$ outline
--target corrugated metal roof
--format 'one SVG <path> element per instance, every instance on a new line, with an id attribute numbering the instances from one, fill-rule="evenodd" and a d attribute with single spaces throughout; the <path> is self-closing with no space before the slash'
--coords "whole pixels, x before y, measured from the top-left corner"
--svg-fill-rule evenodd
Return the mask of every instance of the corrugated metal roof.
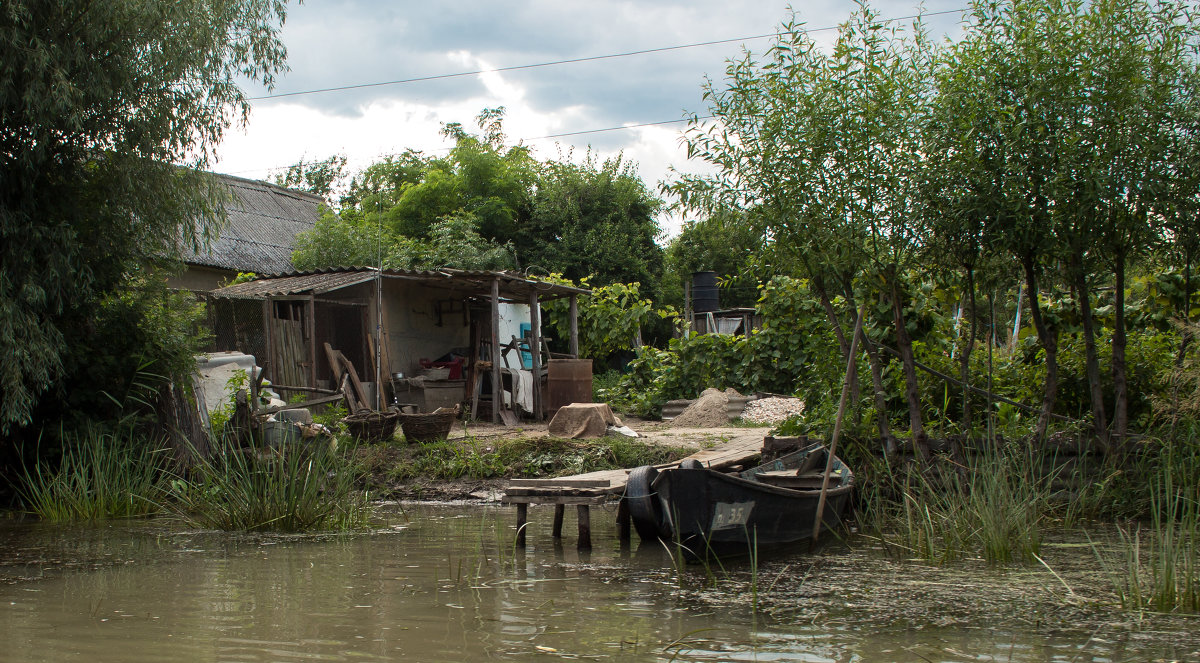
<path id="1" fill-rule="evenodd" d="M 320 216 L 320 208 L 324 201 L 316 195 L 291 190 L 261 181 L 248 180 L 227 175 L 215 174 L 230 189 L 231 199 L 226 205 L 227 222 L 217 237 L 210 242 L 206 250 L 195 252 L 185 258 L 184 262 L 239 271 L 265 274 L 285 272 L 294 269 L 291 260 L 296 236 L 301 232 L 311 230 Z"/>
<path id="2" fill-rule="evenodd" d="M 511 299 L 523 299 L 535 292 L 543 299 L 564 297 L 573 294 L 589 294 L 590 290 L 545 282 L 508 272 L 475 271 L 443 269 L 439 270 L 383 270 L 384 278 L 417 281 L 427 285 L 461 291 L 467 294 L 479 296 L 489 295 L 494 281 L 499 281 L 501 296 Z M 375 278 L 376 270 L 368 268 L 343 268 L 305 272 L 290 272 L 218 289 L 210 293 L 217 297 L 244 298 L 260 298 L 310 294 L 319 295 L 366 282 Z"/>

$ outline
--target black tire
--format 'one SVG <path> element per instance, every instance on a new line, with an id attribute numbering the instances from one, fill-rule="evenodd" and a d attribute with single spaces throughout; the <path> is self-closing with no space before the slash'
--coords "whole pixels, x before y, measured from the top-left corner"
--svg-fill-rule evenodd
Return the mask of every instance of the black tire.
<path id="1" fill-rule="evenodd" d="M 652 489 L 652 484 L 658 473 L 654 467 L 649 465 L 636 468 L 630 472 L 626 486 L 624 498 L 627 504 L 632 522 L 640 537 L 644 542 L 669 537 L 660 500 Z"/>
<path id="2" fill-rule="evenodd" d="M 682 461 L 678 466 L 682 469 L 687 469 L 691 470 L 700 469 L 704 469 L 704 468 L 701 462 L 695 459 L 690 459 L 690 458 Z"/>

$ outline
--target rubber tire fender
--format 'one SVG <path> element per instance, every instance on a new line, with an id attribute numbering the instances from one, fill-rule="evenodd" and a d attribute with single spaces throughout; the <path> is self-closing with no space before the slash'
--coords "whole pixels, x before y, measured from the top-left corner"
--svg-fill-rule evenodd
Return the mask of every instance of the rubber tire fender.
<path id="1" fill-rule="evenodd" d="M 625 490 L 624 498 L 628 507 L 632 523 L 643 541 L 648 541 L 669 537 L 670 533 L 665 520 L 661 502 L 651 487 L 658 473 L 655 467 L 647 465 L 633 469 L 629 474 Z"/>
<path id="2" fill-rule="evenodd" d="M 684 460 L 680 462 L 679 467 L 681 469 L 690 469 L 688 470 L 704 469 L 703 464 L 699 461 L 693 458 L 689 458 Z"/>

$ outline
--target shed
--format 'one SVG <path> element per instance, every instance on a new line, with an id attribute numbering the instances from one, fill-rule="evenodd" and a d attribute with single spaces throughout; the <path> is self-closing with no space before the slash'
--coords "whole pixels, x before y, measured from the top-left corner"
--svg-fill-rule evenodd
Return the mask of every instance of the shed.
<path id="1" fill-rule="evenodd" d="M 395 391 L 414 385 L 410 377 L 438 362 L 461 371 L 461 378 L 449 389 L 462 389 L 460 401 L 470 400 L 474 417 L 481 401 L 489 407 L 493 422 L 517 401 L 517 380 L 524 380 L 532 394 L 526 411 L 537 419 L 544 417 L 547 353 L 541 328 L 541 304 L 549 300 L 569 299 L 570 327 L 567 356 L 578 356 L 577 297 L 590 291 L 505 272 L 455 270 L 380 270 L 372 268 L 338 269 L 287 273 L 221 288 L 210 293 L 212 299 L 227 302 L 230 319 L 218 327 L 217 345 L 265 358 L 266 376 L 277 385 L 336 388 L 324 345 L 342 353 L 361 373 L 363 380 Z M 500 400 L 487 395 L 503 394 Z M 382 392 L 375 406 L 382 405 Z M 391 378 L 401 372 L 406 378 Z"/>

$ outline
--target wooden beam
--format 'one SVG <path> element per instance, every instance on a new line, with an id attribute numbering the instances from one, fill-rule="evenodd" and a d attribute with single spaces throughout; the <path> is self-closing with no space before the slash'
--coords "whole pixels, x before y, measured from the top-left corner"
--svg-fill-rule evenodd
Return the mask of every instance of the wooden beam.
<path id="1" fill-rule="evenodd" d="M 575 358 L 579 358 L 578 318 L 578 298 L 577 294 L 571 294 L 569 298 L 569 351 Z"/>
<path id="2" fill-rule="evenodd" d="M 610 486 L 610 480 L 559 479 L 513 479 L 509 481 L 509 485 L 515 487 L 562 487 L 585 488 L 606 488 Z"/>
<path id="3" fill-rule="evenodd" d="M 308 297 L 307 312 L 307 329 L 309 357 L 309 387 L 317 387 L 317 356 L 315 326 L 315 297 L 311 295 Z"/>

